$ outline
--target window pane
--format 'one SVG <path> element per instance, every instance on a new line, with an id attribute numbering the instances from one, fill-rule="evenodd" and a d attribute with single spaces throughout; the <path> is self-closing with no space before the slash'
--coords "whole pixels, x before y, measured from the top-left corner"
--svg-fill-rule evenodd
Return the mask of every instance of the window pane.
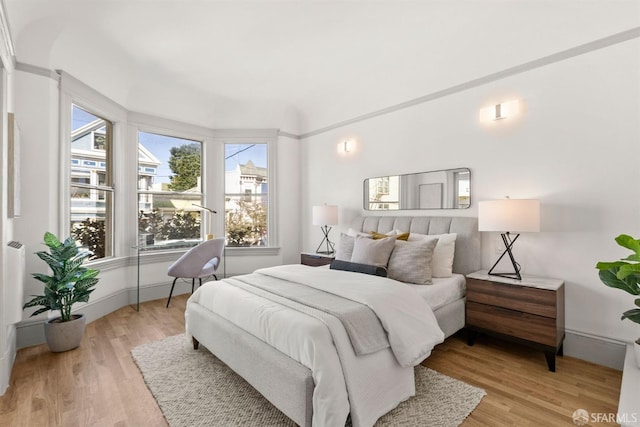
<path id="1" fill-rule="evenodd" d="M 71 158 L 70 165 L 70 235 L 95 254 L 89 259 L 96 259 L 112 256 L 112 239 L 113 231 L 112 220 L 113 214 L 112 210 L 113 192 L 111 174 L 112 124 L 108 121 L 74 105 L 72 105 L 70 154 Z"/>
<path id="2" fill-rule="evenodd" d="M 113 197 L 113 191 L 96 190 L 76 187 L 71 186 L 71 191 L 72 197 L 76 194 L 88 194 L 84 197 L 72 198 L 71 211 L 71 236 L 78 241 L 85 247 L 92 251 L 93 255 L 88 259 L 96 259 L 103 258 L 111 254 L 111 238 L 112 232 L 109 218 L 113 217 L 111 208 Z"/>
<path id="3" fill-rule="evenodd" d="M 108 170 L 109 166 L 109 157 L 107 154 L 110 148 L 110 133 L 111 123 L 78 107 L 73 104 L 72 109 L 71 159 L 72 176 L 76 172 L 84 172 L 86 171 L 96 173 L 100 171 L 104 172 Z"/>
<path id="4" fill-rule="evenodd" d="M 201 193 L 201 142 L 145 132 L 139 132 L 138 140 L 139 144 L 138 157 L 138 190 L 183 192 L 188 191 Z"/>
<path id="5" fill-rule="evenodd" d="M 193 204 L 202 205 L 201 172 L 201 142 L 145 132 L 138 132 L 138 223 L 139 242 L 140 246 L 168 244 L 178 241 L 191 241 L 196 242 L 201 239 L 201 209 Z"/>
<path id="6" fill-rule="evenodd" d="M 192 204 L 201 204 L 201 197 L 197 195 L 190 195 L 184 194 L 139 194 L 139 205 L 138 222 L 139 242 L 140 246 L 174 243 L 180 240 L 198 242 L 201 238 L 200 230 L 202 217 L 201 210 Z"/>
<path id="7" fill-rule="evenodd" d="M 225 144 L 225 230 L 228 246 L 268 246 L 268 180 L 267 157 L 267 144 L 263 143 L 255 144 Z"/>

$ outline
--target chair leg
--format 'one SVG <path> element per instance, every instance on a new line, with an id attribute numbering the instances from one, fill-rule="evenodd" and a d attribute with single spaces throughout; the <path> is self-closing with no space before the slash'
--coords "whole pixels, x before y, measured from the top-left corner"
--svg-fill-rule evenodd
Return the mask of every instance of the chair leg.
<path id="1" fill-rule="evenodd" d="M 173 282 L 172 285 L 166 307 L 168 308 L 174 288 L 176 282 L 178 278 L 176 277 Z"/>
<path id="2" fill-rule="evenodd" d="M 193 295 L 195 284 L 195 278 L 192 278 L 192 292 L 191 292 Z"/>
<path id="3" fill-rule="evenodd" d="M 202 285 L 202 280 L 203 279 L 199 278 L 199 287 L 203 286 Z"/>

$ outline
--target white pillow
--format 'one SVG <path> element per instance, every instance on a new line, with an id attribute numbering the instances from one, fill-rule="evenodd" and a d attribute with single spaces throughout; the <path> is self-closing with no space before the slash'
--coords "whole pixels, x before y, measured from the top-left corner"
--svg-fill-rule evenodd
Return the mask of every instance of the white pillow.
<path id="1" fill-rule="evenodd" d="M 378 266 L 386 268 L 396 240 L 395 237 L 390 237 L 376 240 L 366 237 L 356 236 L 352 256 L 350 262 Z"/>
<path id="2" fill-rule="evenodd" d="M 387 277 L 403 282 L 424 285 L 428 285 L 432 284 L 432 258 L 438 239 L 435 237 L 421 240 L 411 242 L 407 241 L 397 241 L 389 259 L 387 270 Z"/>
<path id="3" fill-rule="evenodd" d="M 409 242 L 435 238 L 439 238 L 433 254 L 432 265 L 432 277 L 441 278 L 451 277 L 455 251 L 455 242 L 457 235 L 456 233 L 452 233 L 435 235 L 427 235 L 415 233 L 411 233 L 408 239 Z"/>
<path id="4" fill-rule="evenodd" d="M 355 238 L 341 232 L 339 240 L 336 246 L 335 259 L 343 261 L 351 261 L 351 259 L 355 242 Z"/>
<path id="5" fill-rule="evenodd" d="M 371 237 L 368 233 L 360 232 L 352 228 L 349 228 L 347 232 L 347 235 L 353 237 L 360 236 L 367 237 Z"/>

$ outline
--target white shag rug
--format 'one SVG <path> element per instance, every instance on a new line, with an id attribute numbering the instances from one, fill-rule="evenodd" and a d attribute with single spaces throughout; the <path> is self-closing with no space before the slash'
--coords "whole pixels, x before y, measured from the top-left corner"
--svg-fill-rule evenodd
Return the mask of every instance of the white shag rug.
<path id="1" fill-rule="evenodd" d="M 146 383 L 159 405 L 170 427 L 193 426 L 295 426 L 296 424 L 278 410 L 251 386 L 201 345 L 199 350 L 193 350 L 191 342 L 183 333 L 136 347 L 131 353 L 143 376 Z M 415 369 L 416 379 L 416 396 L 402 403 L 396 408 L 377 421 L 376 426 L 410 426 L 451 427 L 460 425 L 486 395 L 486 391 L 418 365 Z"/>

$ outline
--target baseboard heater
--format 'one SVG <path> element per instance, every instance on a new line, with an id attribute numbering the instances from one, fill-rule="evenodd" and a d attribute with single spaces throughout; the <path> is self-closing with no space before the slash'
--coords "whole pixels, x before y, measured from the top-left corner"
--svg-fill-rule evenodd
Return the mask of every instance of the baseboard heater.
<path id="1" fill-rule="evenodd" d="M 24 302 L 25 272 L 25 245 L 16 241 L 10 241 L 8 244 L 6 262 L 6 281 L 3 286 L 4 290 L 4 324 L 9 325 L 21 322 L 23 313 L 22 309 Z"/>

